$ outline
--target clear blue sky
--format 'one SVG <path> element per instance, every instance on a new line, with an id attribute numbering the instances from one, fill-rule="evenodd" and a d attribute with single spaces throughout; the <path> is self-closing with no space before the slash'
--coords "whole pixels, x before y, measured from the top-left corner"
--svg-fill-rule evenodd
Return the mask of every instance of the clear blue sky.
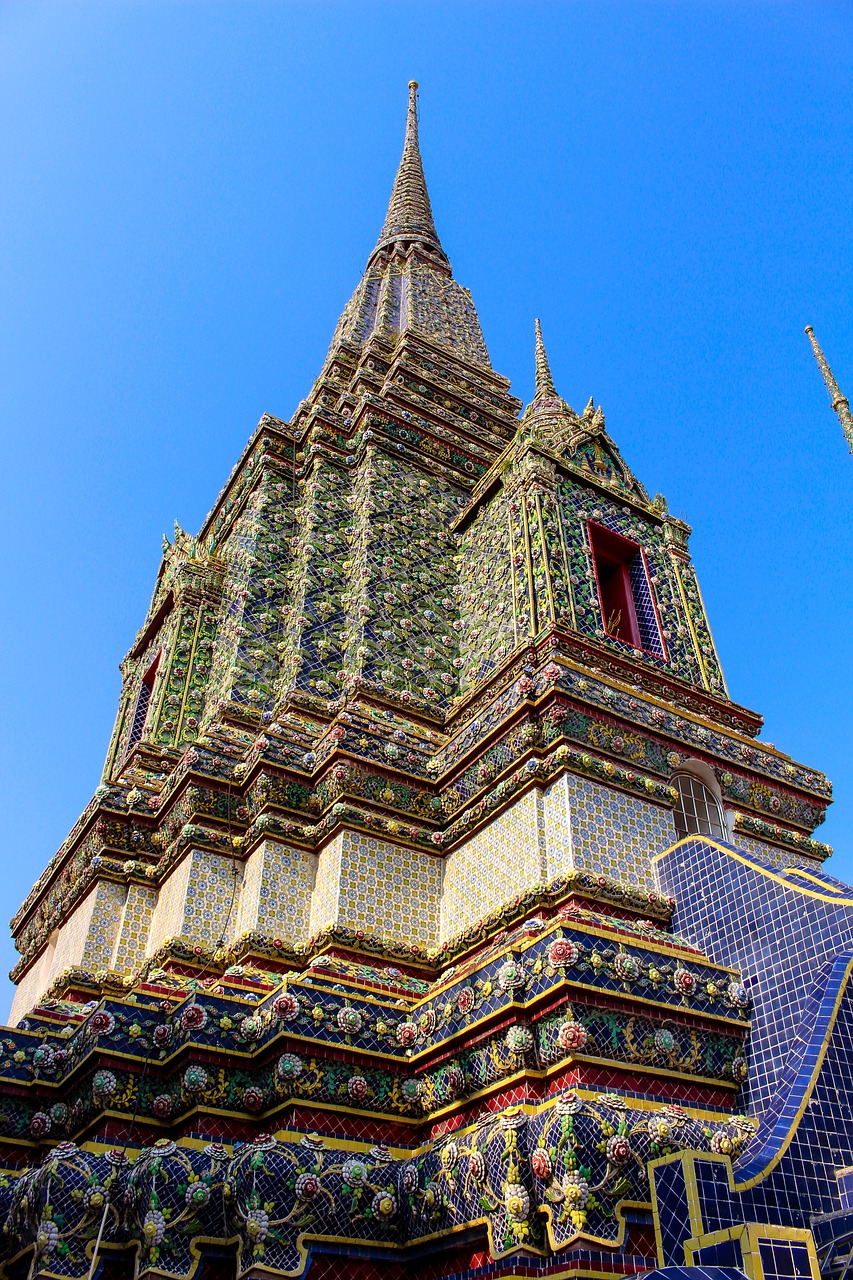
<path id="1" fill-rule="evenodd" d="M 851 272 L 853 7 L 848 4 L 455 3 L 44 3 L 0 4 L 0 331 L 0 424 L 6 473 L 2 509 L 2 914 L 11 915 L 97 786 L 119 691 L 118 666 L 146 612 L 165 530 L 198 528 L 263 410 L 288 418 L 319 370 L 331 333 L 378 233 L 402 144 L 407 80 L 420 80 L 422 149 L 439 232 L 461 282 L 472 289 L 494 364 L 526 399 L 532 391 L 532 317 L 540 315 L 559 391 L 578 408 L 593 394 L 630 465 L 694 527 L 692 549 L 732 696 L 766 715 L 766 738 L 832 777 L 838 799 L 819 835 L 837 845 L 831 870 L 853 879 L 853 776 L 851 683 L 853 466 L 802 330 L 810 321 L 852 398 Z M 2 971 L 15 959 L 0 929 Z"/>

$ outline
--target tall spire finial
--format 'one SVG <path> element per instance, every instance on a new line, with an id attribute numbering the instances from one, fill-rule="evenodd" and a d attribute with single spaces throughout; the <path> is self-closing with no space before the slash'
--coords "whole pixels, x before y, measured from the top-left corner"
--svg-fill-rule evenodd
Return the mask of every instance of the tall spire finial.
<path id="1" fill-rule="evenodd" d="M 415 241 L 438 255 L 446 265 L 447 260 L 436 232 L 419 149 L 417 98 L 418 82 L 412 79 L 408 84 L 409 96 L 403 153 L 394 183 L 384 224 L 371 259 L 380 251 L 399 243 L 405 246 Z"/>
<path id="2" fill-rule="evenodd" d="M 549 365 L 542 335 L 540 322 L 538 317 L 535 321 L 535 387 L 534 400 L 545 397 L 557 395 Z"/>
<path id="3" fill-rule="evenodd" d="M 843 395 L 834 377 L 826 359 L 814 335 L 813 329 L 810 325 L 805 327 L 805 332 L 809 339 L 826 385 L 830 395 L 832 407 L 840 421 L 851 452 L 853 452 L 853 420 L 848 399 Z"/>

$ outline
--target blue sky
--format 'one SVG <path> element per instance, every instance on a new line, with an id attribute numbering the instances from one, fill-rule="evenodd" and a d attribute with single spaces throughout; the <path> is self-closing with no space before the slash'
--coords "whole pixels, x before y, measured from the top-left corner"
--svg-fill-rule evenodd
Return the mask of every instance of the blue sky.
<path id="1" fill-rule="evenodd" d="M 853 759 L 851 513 L 853 466 L 802 330 L 812 322 L 841 383 L 853 397 L 851 95 L 853 8 L 848 4 L 456 3 L 86 3 L 0 3 L 0 429 L 7 476 L 2 507 L 2 767 L 4 834 L 0 910 L 10 917 L 96 787 L 119 694 L 118 666 L 146 612 L 165 530 L 198 528 L 263 410 L 288 418 L 318 372 L 332 331 L 378 233 L 401 148 L 408 79 L 420 80 L 421 143 L 438 229 L 459 280 L 472 290 L 495 367 L 528 399 L 532 386 L 532 318 L 540 315 L 559 392 L 580 409 L 593 394 L 630 466 L 695 528 L 691 546 L 732 697 L 765 714 L 765 737 L 834 779 L 837 799 L 819 835 L 836 845 L 832 873 L 853 879 Z M 0 941 L 2 971 L 15 961 L 11 943 Z"/>

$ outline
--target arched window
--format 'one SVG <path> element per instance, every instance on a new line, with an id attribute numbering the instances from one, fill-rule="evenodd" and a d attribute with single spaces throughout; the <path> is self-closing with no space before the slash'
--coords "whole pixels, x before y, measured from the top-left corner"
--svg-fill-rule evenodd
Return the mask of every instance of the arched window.
<path id="1" fill-rule="evenodd" d="M 147 718 L 159 659 L 159 654 L 143 677 L 139 690 L 126 744 L 125 752 L 126 756 L 141 739 Z"/>
<path id="2" fill-rule="evenodd" d="M 674 818 L 676 830 L 679 839 L 692 834 L 708 835 L 718 839 L 725 838 L 722 816 L 719 804 L 712 790 L 692 774 L 683 773 L 675 776 L 672 780 L 678 791 L 678 798 L 674 810 Z"/>

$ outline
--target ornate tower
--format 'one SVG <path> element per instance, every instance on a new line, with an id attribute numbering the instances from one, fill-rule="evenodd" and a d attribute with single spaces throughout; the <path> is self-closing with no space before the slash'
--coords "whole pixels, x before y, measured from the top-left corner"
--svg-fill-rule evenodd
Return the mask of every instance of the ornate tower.
<path id="1" fill-rule="evenodd" d="M 336 329 L 318 379 L 289 422 L 264 415 L 200 531 L 168 541 L 149 610 L 122 666 L 124 684 L 101 785 L 14 919 L 18 988 L 0 1067 L 15 1099 L 2 1115 L 9 1274 L 82 1276 L 107 1260 L 117 1275 L 395 1275 L 519 1274 L 517 1269 L 621 1275 L 689 1257 L 749 1269 L 757 1247 L 715 1256 L 713 1214 L 685 1199 L 695 1157 L 751 1160 L 791 1099 L 794 1046 L 814 1022 L 804 964 L 831 974 L 851 936 L 851 900 L 820 868 L 830 850 L 813 837 L 832 794 L 826 778 L 757 739 L 762 718 L 730 701 L 688 549 L 689 529 L 634 477 L 592 401 L 578 414 L 557 392 L 537 320 L 534 400 L 524 409 L 491 365 L 471 295 L 456 282 L 435 228 L 418 146 L 417 85 L 411 83 L 402 159 L 377 245 Z M 807 1215 L 836 1208 L 831 1177 L 815 1184 L 783 1218 L 729 1187 L 726 1225 L 759 1221 L 766 1239 L 815 1253 Z M 853 1139 L 838 1122 L 834 1161 L 853 1160 Z M 40 1170 L 20 1174 L 44 1146 Z"/>

